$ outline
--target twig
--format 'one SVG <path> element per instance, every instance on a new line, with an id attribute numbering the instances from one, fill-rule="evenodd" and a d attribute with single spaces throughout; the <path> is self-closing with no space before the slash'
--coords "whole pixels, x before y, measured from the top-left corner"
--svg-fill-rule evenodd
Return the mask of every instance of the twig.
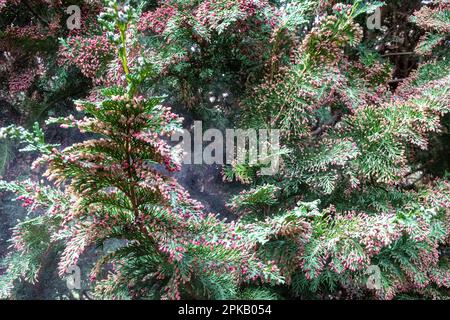
<path id="1" fill-rule="evenodd" d="M 416 55 L 416 53 L 414 52 L 395 52 L 393 53 L 386 53 L 381 56 L 384 57 L 391 56 L 406 55 Z"/>
<path id="2" fill-rule="evenodd" d="M 388 81 L 389 84 L 394 83 L 402 82 L 402 81 L 406 80 L 406 78 L 402 78 L 400 79 L 395 79 Z"/>

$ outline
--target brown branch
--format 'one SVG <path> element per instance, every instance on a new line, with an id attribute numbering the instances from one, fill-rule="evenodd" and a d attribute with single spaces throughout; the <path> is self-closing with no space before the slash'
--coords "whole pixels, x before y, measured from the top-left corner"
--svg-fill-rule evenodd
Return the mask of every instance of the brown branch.
<path id="1" fill-rule="evenodd" d="M 406 78 L 402 78 L 400 79 L 394 79 L 387 82 L 390 84 L 401 82 L 405 80 L 406 80 Z"/>
<path id="2" fill-rule="evenodd" d="M 416 53 L 414 52 L 395 52 L 393 53 L 386 53 L 381 56 L 384 57 L 393 56 L 408 55 L 416 55 Z"/>

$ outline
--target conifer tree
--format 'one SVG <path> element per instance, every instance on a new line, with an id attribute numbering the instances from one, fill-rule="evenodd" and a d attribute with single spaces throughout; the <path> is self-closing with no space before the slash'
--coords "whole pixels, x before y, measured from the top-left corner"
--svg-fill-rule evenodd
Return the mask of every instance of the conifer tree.
<path id="1" fill-rule="evenodd" d="M 374 9 L 358 1 L 353 5 L 335 4 L 332 14 L 324 14 L 303 40 L 291 65 L 282 68 L 276 78 L 269 75 L 244 101 L 243 124 L 252 127 L 280 128 L 284 130 L 283 143 L 290 151 L 279 174 L 272 178 L 258 177 L 258 171 L 249 166 L 235 175 L 253 173 L 253 182 L 258 186 L 231 200 L 231 206 L 245 212 L 243 219 L 250 221 L 265 216 L 278 216 L 289 210 L 302 210 L 302 206 L 295 206 L 295 198 L 317 200 L 313 204 L 318 213 L 315 218 L 308 220 L 312 230 L 308 242 L 300 247 L 293 241 L 286 241 L 285 237 L 266 243 L 260 250 L 262 255 L 277 260 L 294 296 L 307 297 L 330 297 L 357 298 L 370 296 L 383 299 L 388 299 L 403 294 L 436 298 L 448 295 L 449 264 L 444 248 L 448 246 L 449 193 L 447 180 L 430 181 L 422 174 L 414 157 L 418 149 L 426 150 L 431 135 L 442 130 L 443 117 L 448 112 L 449 96 L 448 50 L 438 51 L 431 62 L 425 58 L 416 71 L 391 95 L 387 83 L 390 78 L 389 64 L 376 54 L 365 49 L 356 50 L 362 38 L 362 29 L 356 21 L 359 14 Z M 416 51 L 424 54 L 424 48 L 439 45 L 429 43 L 430 31 L 439 33 L 443 40 L 446 36 L 444 20 L 448 13 L 448 4 L 435 4 L 432 10 L 426 7 L 415 13 L 411 20 L 429 29 Z M 367 286 L 373 265 L 379 270 L 377 286 Z M 278 190 L 275 197 L 267 197 L 264 191 L 269 187 Z M 265 209 L 254 206 L 262 202 L 266 205 Z M 296 229 L 289 237 L 295 238 L 299 234 Z M 418 175 L 419 179 L 413 182 L 410 177 Z"/>
<path id="2" fill-rule="evenodd" d="M 255 244 L 242 236 L 235 224 L 226 224 L 212 215 L 205 215 L 200 204 L 190 198 L 186 191 L 173 179 L 163 174 L 179 168 L 175 152 L 161 138 L 179 128 L 181 120 L 164 105 L 162 97 L 145 97 L 139 93 L 139 84 L 152 75 L 152 65 L 144 61 L 131 69 L 127 54 L 133 46 L 132 29 L 136 16 L 134 8 L 127 3 L 119 4 L 111 0 L 100 17 L 109 38 L 117 50 L 126 85 L 104 88 L 95 101 L 76 101 L 77 110 L 85 116 L 78 120 L 74 116 L 50 119 L 47 124 L 60 124 L 61 128 L 76 127 L 83 132 L 94 134 L 95 138 L 59 150 L 57 146 L 46 144 L 41 129 L 36 125 L 33 133 L 15 125 L 2 129 L 2 134 L 18 139 L 27 144 L 25 151 L 38 151 L 44 154 L 34 162 L 33 167 L 47 166 L 45 175 L 54 187 L 25 182 L 2 183 L 1 187 L 18 193 L 25 206 L 35 209 L 42 208 L 45 213 L 16 225 L 13 242 L 15 251 L 7 257 L 7 274 L 2 276 L 2 295 L 8 295 L 16 278 L 24 278 L 29 281 L 36 280 L 42 254 L 52 245 L 63 246 L 58 271 L 62 277 L 71 266 L 76 265 L 81 254 L 91 245 L 101 245 L 112 238 L 121 241 L 117 249 L 103 255 L 97 262 L 89 276 L 95 283 L 95 292 L 99 298 L 206 298 L 225 299 L 239 296 L 241 283 L 254 281 L 281 282 L 277 268 L 254 257 L 252 248 Z M 110 272 L 102 278 L 101 271 L 106 264 L 110 265 Z"/>
<path id="3" fill-rule="evenodd" d="M 16 62 L 23 56 L 46 54 L 44 74 L 34 60 L 26 60 L 33 77 L 0 78 L 12 98 L 21 97 L 19 91 L 31 96 L 38 78 L 74 79 L 72 72 L 90 80 L 94 89 L 86 100 L 76 100 L 77 114 L 49 119 L 46 124 L 77 128 L 86 135 L 86 140 L 66 148 L 45 142 L 44 132 L 37 124 L 30 130 L 14 125 L 1 129 L 1 135 L 20 140 L 26 151 L 40 154 L 32 167 L 44 169 L 49 182 L 31 180 L 0 182 L 0 189 L 15 192 L 30 215 L 14 227 L 11 250 L 2 262 L 4 273 L 0 275 L 0 297 L 13 297 L 18 280 L 38 281 L 43 261 L 50 251 L 59 252 L 59 272 L 62 277 L 92 246 L 112 248 L 102 252 L 89 276 L 97 299 L 182 299 L 270 299 L 291 298 L 338 299 L 366 298 L 381 299 L 406 298 L 448 299 L 450 287 L 449 241 L 450 237 L 450 186 L 448 180 L 449 80 L 449 1 L 408 1 L 236 0 L 90 1 L 82 30 L 70 32 L 48 26 L 34 15 L 53 18 L 61 4 L 53 1 L 46 15 L 41 15 L 44 1 L 33 2 L 32 11 L 15 20 L 12 13 L 26 1 L 0 1 L 3 21 L 0 42 L 6 43 Z M 219 127 L 234 124 L 240 128 L 281 129 L 280 170 L 273 176 L 261 176 L 262 164 L 235 163 L 223 169 L 225 181 L 239 182 L 246 190 L 226 200 L 237 217 L 230 223 L 208 213 L 170 175 L 180 168 L 180 153 L 165 142 L 171 133 L 181 128 L 182 120 L 165 106 L 167 92 L 171 100 L 183 103 L 188 112 Z M 365 20 L 381 8 L 384 22 L 380 30 L 369 30 Z M 1 67 L 19 74 L 24 70 L 14 63 Z M 54 85 L 50 91 L 58 95 L 66 90 L 64 85 Z M 395 20 L 399 10 L 409 19 Z M 48 63 L 58 56 L 59 66 Z M 36 89 L 46 95 L 45 86 Z M 102 11 L 98 22 L 92 18 Z"/>

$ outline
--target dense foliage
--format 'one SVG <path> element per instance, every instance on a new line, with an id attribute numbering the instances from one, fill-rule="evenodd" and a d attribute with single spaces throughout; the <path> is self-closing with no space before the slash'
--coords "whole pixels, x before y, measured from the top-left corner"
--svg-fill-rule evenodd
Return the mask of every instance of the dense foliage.
<path id="1" fill-rule="evenodd" d="M 19 280 L 37 282 L 46 252 L 59 251 L 59 273 L 62 278 L 90 246 L 102 247 L 113 241 L 115 246 L 102 252 L 91 272 L 91 286 L 97 299 L 136 299 L 278 299 L 305 298 L 336 299 L 449 298 L 450 185 L 448 179 L 448 144 L 450 88 L 449 58 L 450 6 L 449 1 L 387 1 L 251 0 L 79 1 L 83 13 L 81 29 L 68 30 L 65 25 L 67 1 L 0 1 L 1 96 L 24 115 L 21 125 L 15 124 L 1 128 L 0 135 L 20 141 L 24 151 L 38 155 L 32 166 L 49 180 L 0 181 L 0 189 L 15 192 L 30 215 L 14 227 L 11 250 L 3 260 L 4 271 L 0 278 L 0 297 L 14 297 L 14 288 Z M 234 164 L 223 168 L 225 183 L 240 183 L 247 189 L 226 200 L 237 218 L 232 223 L 207 213 L 170 174 L 181 169 L 181 153 L 167 143 L 167 137 L 182 128 L 182 119 L 168 107 L 169 100 L 183 105 L 190 113 L 216 127 L 281 129 L 282 161 L 280 169 L 274 176 L 260 175 L 261 163 Z M 43 128 L 57 125 L 62 129 L 76 128 L 87 136 L 85 141 L 66 147 L 47 143 Z M 58 112 L 50 110 L 63 100 L 80 98 L 69 116 L 48 117 Z M 370 29 L 366 21 L 381 8 L 382 28 Z M 43 125 L 28 126 L 37 110 L 48 119 Z"/>

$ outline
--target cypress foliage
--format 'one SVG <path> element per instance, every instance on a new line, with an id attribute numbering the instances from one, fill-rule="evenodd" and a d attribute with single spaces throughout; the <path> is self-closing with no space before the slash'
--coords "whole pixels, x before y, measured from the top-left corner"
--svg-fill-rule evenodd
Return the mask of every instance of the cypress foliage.
<path id="1" fill-rule="evenodd" d="M 11 250 L 2 262 L 4 271 L 0 278 L 0 297 L 13 297 L 16 281 L 37 282 L 45 255 L 53 250 L 59 252 L 59 273 L 63 277 L 89 247 L 115 247 L 102 252 L 90 274 L 93 291 L 98 299 L 273 299 L 290 298 L 339 299 L 448 298 L 450 285 L 449 245 L 450 233 L 450 189 L 447 170 L 450 88 L 449 49 L 450 6 L 447 1 L 411 2 L 404 7 L 411 10 L 405 31 L 387 17 L 385 22 L 411 44 L 411 52 L 389 52 L 394 41 L 386 31 L 368 30 L 365 19 L 381 7 L 386 17 L 399 1 L 322 1 L 210 0 L 198 1 L 170 0 L 166 1 L 90 1 L 82 30 L 70 34 L 55 27 L 51 37 L 43 20 L 22 18 L 24 23 L 2 30 L 0 37 L 19 62 L 21 54 L 46 56 L 43 74 L 34 62 L 26 65 L 34 76 L 26 81 L 1 78 L 11 97 L 31 97 L 37 80 L 55 76 L 51 94 L 66 92 L 66 85 L 76 73 L 94 89 L 86 99 L 74 101 L 78 111 L 71 116 L 50 118 L 45 124 L 77 128 L 90 138 L 65 148 L 47 142 L 39 124 L 30 129 L 14 125 L 0 129 L 1 136 L 19 140 L 25 151 L 39 154 L 32 167 L 45 169 L 47 181 L 0 181 L 0 189 L 15 192 L 30 215 L 14 227 Z M 224 166 L 224 181 L 238 181 L 246 189 L 227 200 L 229 208 L 237 215 L 232 223 L 207 213 L 170 174 L 180 169 L 181 154 L 165 142 L 169 135 L 182 128 L 182 119 L 172 112 L 163 93 L 185 104 L 190 112 L 220 127 L 234 122 L 238 128 L 281 129 L 281 165 L 275 176 L 260 176 L 261 163 Z M 0 8 L 9 24 L 13 9 L 27 4 L 21 1 L 0 1 Z M 30 27 L 44 34 L 33 42 Z M 54 3 L 47 14 L 52 17 L 61 4 Z M 19 35 L 23 41 L 18 49 L 11 46 Z M 41 17 L 39 1 L 32 10 Z M 47 62 L 58 55 L 60 65 Z M 399 68 L 406 61 L 410 66 L 406 71 Z M 5 67 L 21 71 L 13 63 Z"/>

